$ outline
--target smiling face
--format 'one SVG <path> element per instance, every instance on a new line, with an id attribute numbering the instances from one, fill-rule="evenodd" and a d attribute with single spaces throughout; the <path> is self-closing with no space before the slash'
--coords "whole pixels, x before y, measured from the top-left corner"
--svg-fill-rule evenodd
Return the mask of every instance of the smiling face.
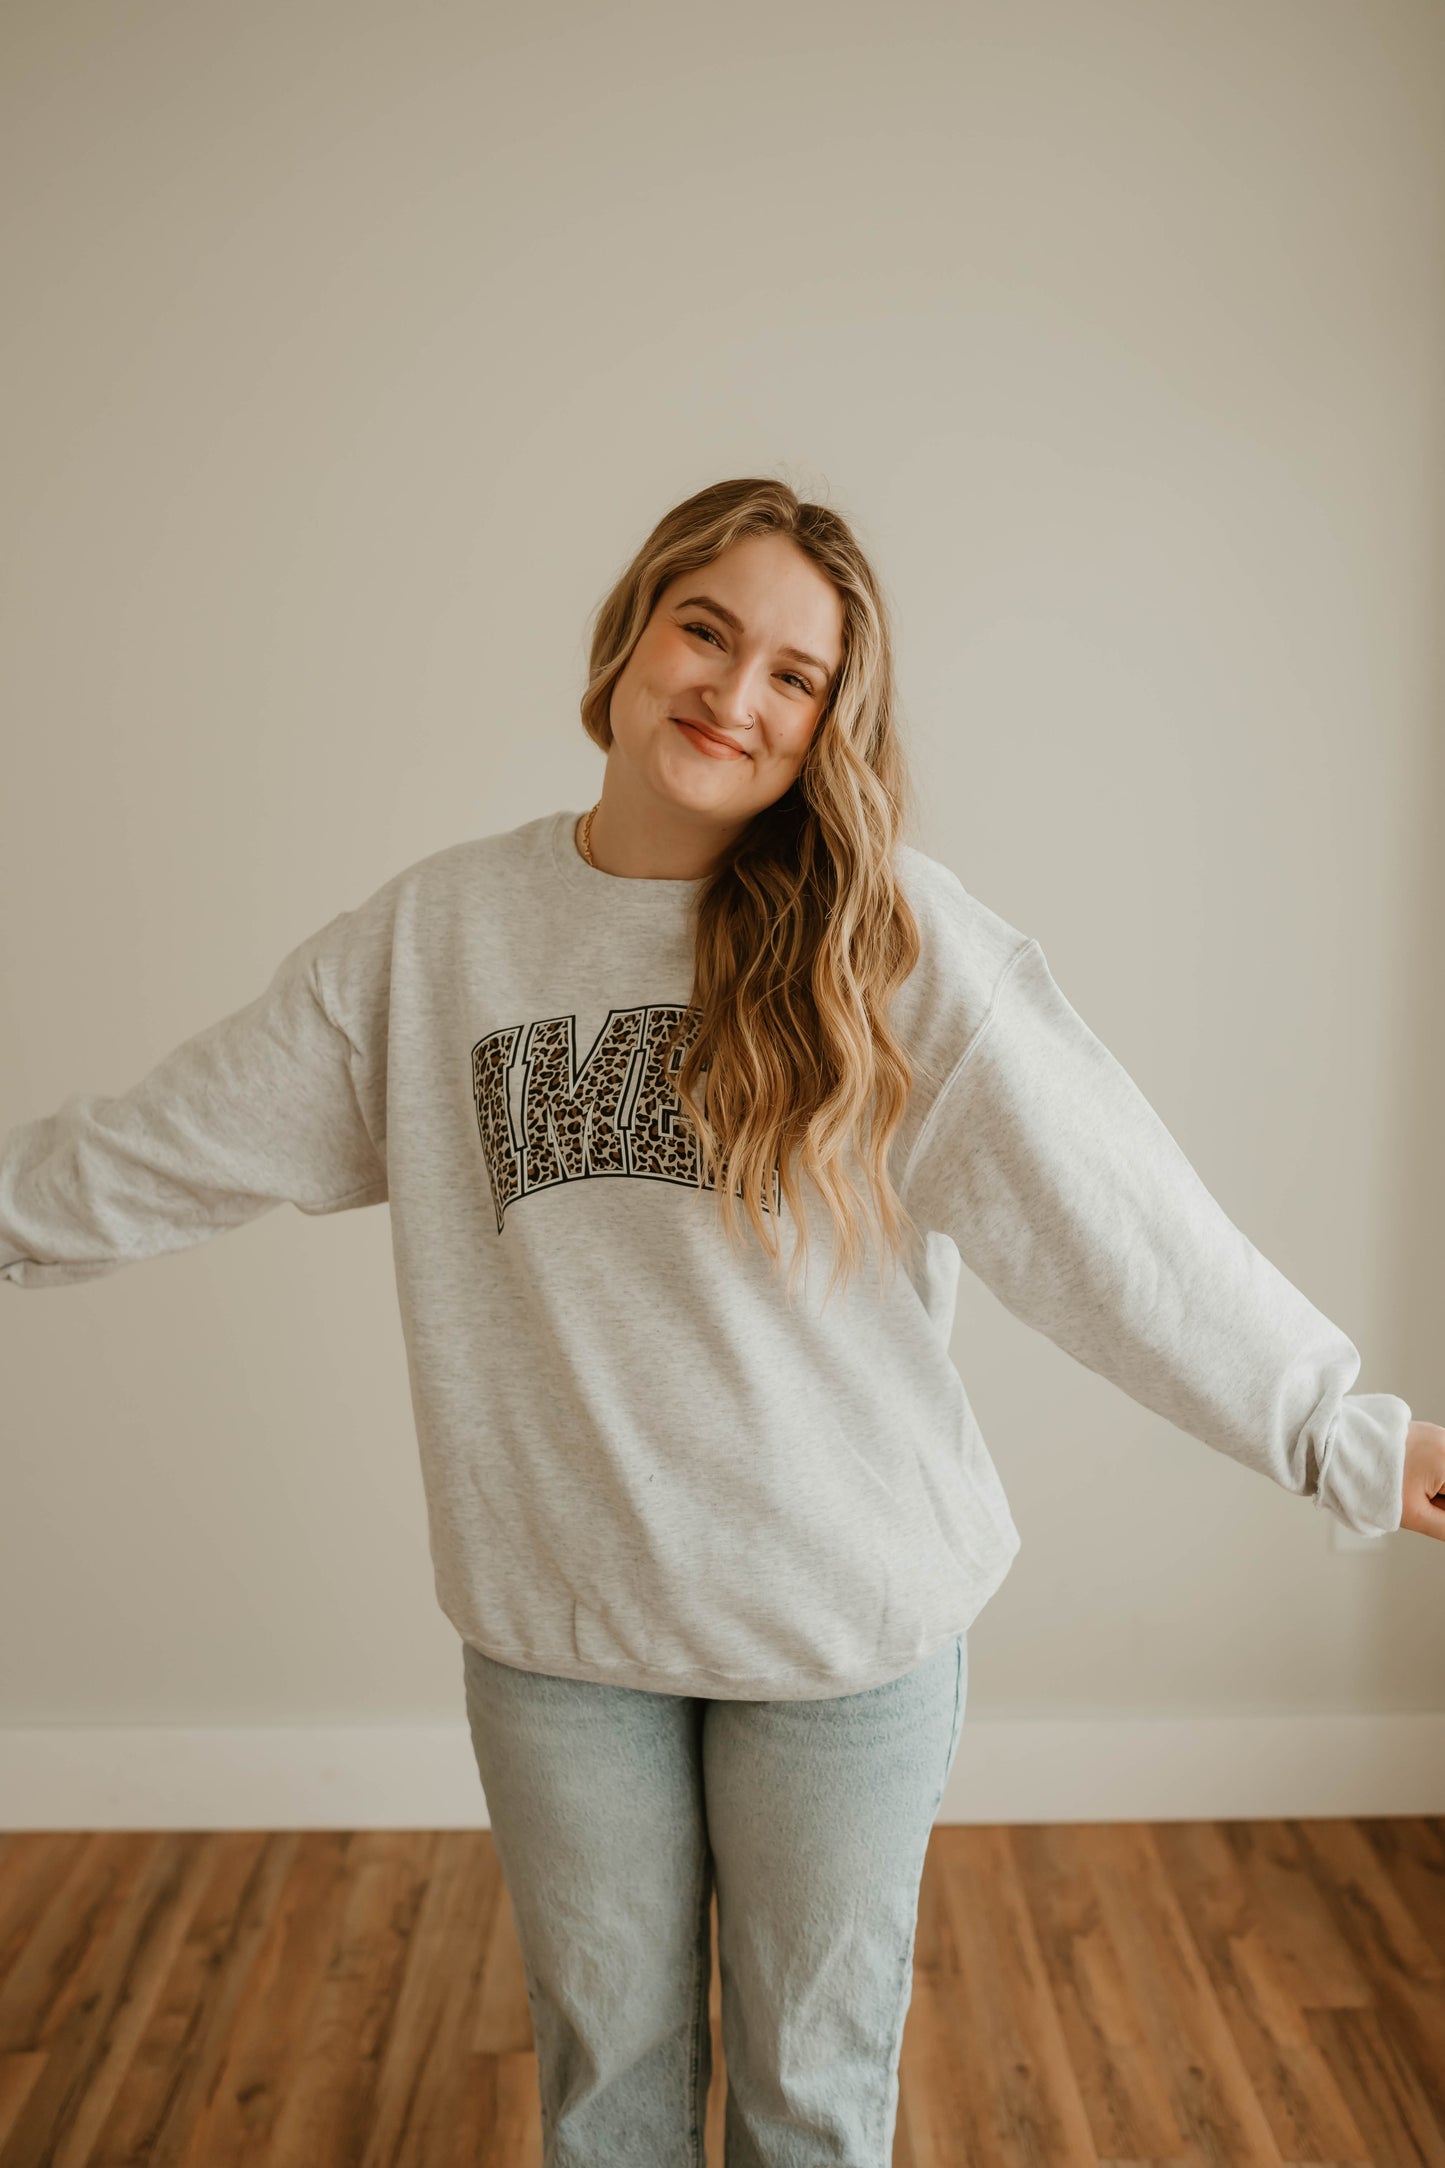
<path id="1" fill-rule="evenodd" d="M 612 761 L 622 760 L 628 772 L 628 797 L 640 796 L 735 832 L 785 793 L 801 768 L 841 662 L 844 624 L 843 598 L 828 576 L 790 538 L 765 534 L 744 538 L 697 571 L 681 575 L 663 589 L 646 628 L 611 693 Z"/>

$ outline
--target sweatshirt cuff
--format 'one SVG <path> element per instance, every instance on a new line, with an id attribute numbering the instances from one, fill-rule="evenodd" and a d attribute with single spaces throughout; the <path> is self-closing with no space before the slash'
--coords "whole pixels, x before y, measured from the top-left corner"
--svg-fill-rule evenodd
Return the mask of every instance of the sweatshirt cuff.
<path id="1" fill-rule="evenodd" d="M 1345 1396 L 1323 1453 L 1315 1499 L 1316 1506 L 1329 1511 L 1354 1531 L 1371 1535 L 1393 1532 L 1401 1528 L 1406 1434 L 1413 1419 L 1410 1406 L 1398 1396 L 1387 1393 L 1370 1393 Z"/>

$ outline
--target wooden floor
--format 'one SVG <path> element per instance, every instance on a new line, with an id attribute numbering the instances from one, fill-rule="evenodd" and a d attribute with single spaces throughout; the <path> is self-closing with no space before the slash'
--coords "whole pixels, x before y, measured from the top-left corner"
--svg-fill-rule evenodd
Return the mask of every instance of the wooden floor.
<path id="1" fill-rule="evenodd" d="M 1377 2163 L 1386 2168 L 1445 2168 L 1445 1818 L 935 1828 L 920 1898 L 913 1998 L 904 2034 L 895 2168 L 1047 2168 Z M 0 1834 L 0 2168 L 518 2168 L 541 2161 L 528 2002 L 510 1906 L 488 1831 L 477 1832 Z M 715 1955 L 709 2162 L 721 2168 L 724 2089 Z"/>

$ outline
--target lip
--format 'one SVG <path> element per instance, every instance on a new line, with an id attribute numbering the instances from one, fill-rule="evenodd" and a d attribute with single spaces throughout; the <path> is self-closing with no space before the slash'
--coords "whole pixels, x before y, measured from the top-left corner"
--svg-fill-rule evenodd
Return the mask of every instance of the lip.
<path id="1" fill-rule="evenodd" d="M 709 753 L 710 757 L 737 758 L 748 758 L 742 747 L 694 719 L 674 716 L 669 718 L 687 734 L 699 749 Z"/>

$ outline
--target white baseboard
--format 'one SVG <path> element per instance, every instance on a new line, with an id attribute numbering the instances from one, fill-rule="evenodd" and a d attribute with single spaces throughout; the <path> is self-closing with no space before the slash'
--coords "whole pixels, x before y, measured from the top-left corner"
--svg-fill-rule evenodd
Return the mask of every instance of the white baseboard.
<path id="1" fill-rule="evenodd" d="M 957 1759 L 937 1820 L 940 1825 L 1437 1815 L 1445 1812 L 1445 1714 L 1158 1720 L 965 1720 Z M 112 1729 L 0 1728 L 0 1831 L 488 1828 L 490 1824 L 464 1722 L 383 1728 Z"/>

